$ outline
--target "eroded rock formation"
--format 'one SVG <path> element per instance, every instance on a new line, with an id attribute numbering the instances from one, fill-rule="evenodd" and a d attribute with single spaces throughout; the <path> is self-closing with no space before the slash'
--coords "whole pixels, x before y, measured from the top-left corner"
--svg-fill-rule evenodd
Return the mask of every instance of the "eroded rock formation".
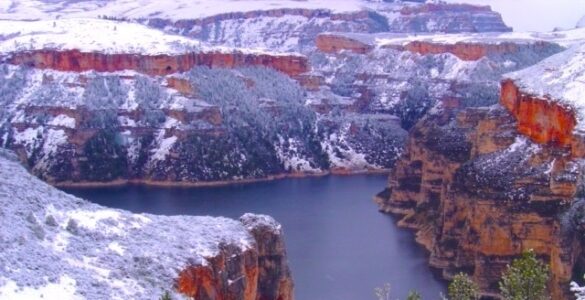
<path id="1" fill-rule="evenodd" d="M 226 68 L 232 68 L 248 66 L 265 66 L 282 72 L 292 76 L 307 72 L 309 68 L 306 58 L 302 56 L 290 54 L 286 55 L 252 54 L 238 51 L 228 52 L 209 52 L 189 53 L 178 55 L 109 54 L 96 52 L 82 52 L 78 50 L 35 50 L 12 53 L 3 59 L 11 64 L 28 66 L 41 69 L 49 69 L 61 71 L 83 72 L 85 71 L 112 72 L 126 70 L 131 70 L 148 75 L 155 76 L 166 75 L 179 72 L 185 72 L 196 66 L 202 66 Z"/>
<path id="2" fill-rule="evenodd" d="M 552 43 L 544 42 L 526 43 L 518 42 L 500 42 L 496 43 L 488 42 L 459 42 L 452 44 L 446 44 L 438 42 L 424 41 L 414 41 L 403 45 L 388 45 L 384 47 L 395 49 L 402 51 L 408 51 L 424 55 L 429 54 L 435 54 L 450 53 L 465 61 L 475 61 L 487 56 L 498 56 L 513 55 L 522 51 L 529 51 L 540 52 L 547 51 L 547 48 L 553 47 Z"/>
<path id="3" fill-rule="evenodd" d="M 417 230 L 417 241 L 430 250 L 430 265 L 443 270 L 443 276 L 449 278 L 459 271 L 469 272 L 479 284 L 483 295 L 496 297 L 498 292 L 498 282 L 505 267 L 524 250 L 534 249 L 538 256 L 550 264 L 552 276 L 550 288 L 554 299 L 564 299 L 573 268 L 581 251 L 578 241 L 571 235 L 563 232 L 559 215 L 567 209 L 576 192 L 578 181 L 577 164 L 571 160 L 570 149 L 533 143 L 517 131 L 514 117 L 500 107 L 468 109 L 455 117 L 452 112 L 429 115 L 411 131 L 406 153 L 398 163 L 390 178 L 388 190 L 377 197 L 381 210 L 404 216 L 398 224 Z"/>
<path id="4" fill-rule="evenodd" d="M 529 137 L 538 143 L 545 144 L 550 143 L 565 146 L 571 144 L 573 140 L 573 134 L 577 121 L 572 109 L 550 99 L 536 97 L 521 91 L 512 80 L 504 80 L 502 84 L 501 104 L 513 114 L 517 121 L 517 127 L 519 132 Z"/>
<path id="5" fill-rule="evenodd" d="M 316 45 L 319 50 L 326 53 L 335 53 L 344 50 L 350 51 L 361 54 L 364 54 L 368 52 L 373 48 L 372 46 L 354 39 L 349 38 L 344 36 L 332 34 L 322 34 L 316 37 Z"/>

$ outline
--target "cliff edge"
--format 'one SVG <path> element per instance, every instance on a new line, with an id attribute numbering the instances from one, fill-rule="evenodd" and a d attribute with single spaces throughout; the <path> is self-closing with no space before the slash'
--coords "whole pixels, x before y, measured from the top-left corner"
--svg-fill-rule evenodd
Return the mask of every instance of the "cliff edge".
<path id="1" fill-rule="evenodd" d="M 133 214 L 125 211 L 105 208 L 71 196 L 44 183 L 27 172 L 12 153 L 2 150 L 0 154 L 0 226 L 4 228 L 0 234 L 0 263 L 3 269 L 0 278 L 0 297 L 11 299 L 158 299 L 167 290 L 176 299 L 293 299 L 293 283 L 287 262 L 281 226 L 268 216 L 246 214 L 238 221 L 225 218 L 174 216 L 158 216 L 146 214 Z"/>

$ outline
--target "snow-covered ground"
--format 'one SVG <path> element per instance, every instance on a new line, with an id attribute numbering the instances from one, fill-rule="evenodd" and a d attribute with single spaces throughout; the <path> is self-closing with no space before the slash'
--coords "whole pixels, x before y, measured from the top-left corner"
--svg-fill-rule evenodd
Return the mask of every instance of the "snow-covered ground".
<path id="1" fill-rule="evenodd" d="M 361 0 L 345 0 L 341 1 L 325 0 L 307 0 L 303 1 L 293 0 L 143 0 L 139 1 L 131 0 L 80 1 L 64 0 L 55 0 L 51 1 L 41 0 L 2 0 L 0 4 L 0 19 L 54 19 L 58 17 L 86 17 L 113 16 L 123 18 L 161 18 L 177 20 L 182 19 L 196 19 L 225 13 L 288 8 L 326 9 L 336 12 L 358 11 L 365 6 L 370 6 L 374 4 L 369 1 Z"/>
<path id="2" fill-rule="evenodd" d="M 0 226 L 4 228 L 0 232 L 0 299 L 159 299 L 164 290 L 171 291 L 179 272 L 187 265 L 208 264 L 206 257 L 217 255 L 221 243 L 232 245 L 242 250 L 254 248 L 255 242 L 246 224 L 225 218 L 177 216 L 172 217 L 130 213 L 125 211 L 105 208 L 66 194 L 46 184 L 28 173 L 10 152 L 0 149 Z M 273 224 L 276 233 L 281 228 L 270 217 L 253 217 L 263 222 Z M 174 299 L 184 299 L 179 295 L 174 295 Z"/>
<path id="3" fill-rule="evenodd" d="M 567 105 L 572 108 L 577 112 L 578 123 L 577 130 L 585 130 L 585 44 L 580 44 L 572 47 L 565 51 L 550 57 L 531 67 L 515 72 L 506 74 L 504 77 L 514 80 L 521 90 L 532 95 L 551 99 Z"/>
<path id="4" fill-rule="evenodd" d="M 257 49 L 235 49 L 230 47 L 206 45 L 200 41 L 195 39 L 173 34 L 132 22 L 85 18 L 32 21 L 22 21 L 0 20 L 0 54 L 20 51 L 53 49 L 60 50 L 78 50 L 82 52 L 95 52 L 115 54 L 131 54 L 152 55 L 163 54 L 172 55 L 196 52 L 212 52 L 231 53 L 236 51 L 242 53 L 251 54 L 294 55 L 291 53 L 283 54 Z"/>
<path id="5" fill-rule="evenodd" d="M 168 34 L 139 24 L 98 19 L 63 19 L 47 21 L 16 21 L 0 20 L 0 53 L 27 50 L 52 49 L 61 49 L 68 50 L 75 49 L 84 52 L 123 53 L 137 53 L 145 55 L 154 54 L 173 54 L 199 51 L 202 47 L 201 42 L 184 37 Z"/>

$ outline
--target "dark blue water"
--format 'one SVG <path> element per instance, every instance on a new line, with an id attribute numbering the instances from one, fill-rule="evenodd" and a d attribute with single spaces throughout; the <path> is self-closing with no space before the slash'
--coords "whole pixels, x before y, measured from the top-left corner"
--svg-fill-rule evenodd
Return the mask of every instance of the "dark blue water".
<path id="1" fill-rule="evenodd" d="M 411 288 L 420 291 L 424 299 L 438 299 L 445 286 L 432 273 L 428 266 L 424 250 L 414 243 L 413 233 L 397 227 L 392 217 L 378 212 L 377 207 L 372 201 L 372 196 L 383 189 L 386 184 L 386 176 L 361 176 L 331 176 L 319 178 L 289 179 L 262 183 L 208 188 L 162 188 L 135 186 L 108 188 L 70 189 L 66 191 L 105 206 L 155 214 L 174 215 L 178 214 L 224 216 L 236 218 L 247 212 L 270 214 L 283 225 L 289 258 L 295 283 L 296 298 L 300 300 L 351 300 L 374 299 L 373 289 L 387 282 L 392 285 L 392 299 L 404 299 Z"/>

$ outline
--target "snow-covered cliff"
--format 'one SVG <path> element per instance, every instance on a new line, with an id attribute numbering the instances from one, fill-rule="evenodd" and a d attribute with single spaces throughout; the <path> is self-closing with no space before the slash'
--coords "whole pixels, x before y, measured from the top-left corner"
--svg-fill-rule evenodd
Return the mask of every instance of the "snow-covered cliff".
<path id="1" fill-rule="evenodd" d="M 183 299 L 187 296 L 203 297 L 211 295 L 244 299 L 292 299 L 292 282 L 286 261 L 281 226 L 270 217 L 246 214 L 239 221 L 223 218 L 175 216 L 171 217 L 129 213 L 125 211 L 105 208 L 71 196 L 52 187 L 28 173 L 12 153 L 0 149 L 0 225 L 3 229 L 0 234 L 0 299 L 158 299 L 167 291 L 177 299 Z M 283 257 L 281 265 L 263 265 L 259 257 Z M 190 278 L 189 272 L 221 274 L 218 278 Z M 274 236 L 272 240 L 260 239 L 261 234 Z M 272 249 L 270 254 L 259 249 Z M 219 259 L 225 260 L 221 265 Z"/>

